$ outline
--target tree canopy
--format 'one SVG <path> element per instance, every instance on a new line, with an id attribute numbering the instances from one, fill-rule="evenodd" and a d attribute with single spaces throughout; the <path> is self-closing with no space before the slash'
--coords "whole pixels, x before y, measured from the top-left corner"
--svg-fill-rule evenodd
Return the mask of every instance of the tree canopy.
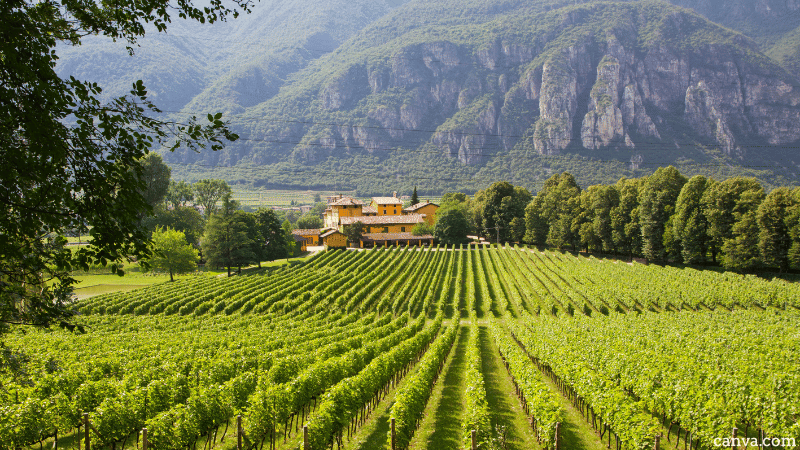
<path id="1" fill-rule="evenodd" d="M 197 263 L 199 256 L 198 251 L 187 242 L 183 232 L 167 228 L 158 228 L 153 234 L 152 239 L 154 252 L 150 259 L 150 264 L 153 269 L 158 269 L 168 271 L 170 275 L 170 281 L 174 281 L 174 274 L 181 274 L 194 271 L 197 267 Z"/>
<path id="2" fill-rule="evenodd" d="M 468 243 L 469 240 L 467 236 L 469 225 L 465 208 L 456 204 L 449 204 L 448 206 L 440 208 L 437 212 L 437 217 L 434 229 L 434 236 L 441 244 L 448 245 L 456 245 Z"/>
<path id="3" fill-rule="evenodd" d="M 224 180 L 212 179 L 205 179 L 194 183 L 193 188 L 195 195 L 195 202 L 204 208 L 205 216 L 208 220 L 216 211 L 216 203 L 224 198 L 223 197 L 232 193 L 230 186 Z"/>
<path id="4" fill-rule="evenodd" d="M 213 267 L 227 268 L 228 276 L 231 276 L 231 268 L 255 262 L 257 258 L 253 251 L 252 223 L 245 219 L 244 213 L 238 210 L 238 204 L 230 198 L 230 194 L 225 194 L 222 207 L 217 213 L 213 214 L 207 223 L 202 241 L 202 250 L 207 264 Z"/>
<path id="5" fill-rule="evenodd" d="M 141 80 L 133 81 L 130 95 L 100 102 L 101 87 L 90 81 L 60 78 L 55 71 L 58 45 L 78 45 L 86 35 L 100 35 L 124 41 L 132 54 L 138 37 L 144 36 L 147 23 L 163 32 L 173 16 L 211 23 L 249 10 L 250 0 L 233 0 L 231 9 L 218 0 L 197 8 L 188 0 L 172 3 L 159 0 L 92 2 L 7 0 L 0 5 L 0 163 L 0 206 L 5 213 L 0 217 L 0 323 L 44 325 L 70 316 L 67 305 L 74 280 L 69 274 L 73 268 L 88 268 L 90 264 L 111 264 L 112 271 L 121 272 L 119 262 L 126 258 L 149 255 L 148 234 L 140 223 L 141 213 L 150 211 L 151 205 L 143 194 L 146 187 L 142 158 L 155 148 L 221 148 L 224 140 L 236 140 L 218 114 L 209 115 L 206 124 L 193 117 L 179 123 L 161 120 Z M 71 252 L 59 237 L 67 228 L 90 234 L 90 246 Z"/>

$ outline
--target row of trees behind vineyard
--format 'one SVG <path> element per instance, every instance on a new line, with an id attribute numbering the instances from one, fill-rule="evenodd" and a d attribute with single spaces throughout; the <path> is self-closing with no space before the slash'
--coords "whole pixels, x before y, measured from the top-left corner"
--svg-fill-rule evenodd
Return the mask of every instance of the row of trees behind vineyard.
<path id="1" fill-rule="evenodd" d="M 442 200 L 443 208 L 436 214 L 440 219 L 457 214 L 462 227 L 481 235 L 492 241 L 519 242 L 558 249 L 641 257 L 651 261 L 696 264 L 716 263 L 730 270 L 749 271 L 775 267 L 781 271 L 800 267 L 800 188 L 778 187 L 767 194 L 757 179 L 737 177 L 719 181 L 699 175 L 687 179 L 675 167 L 660 168 L 651 176 L 633 179 L 624 178 L 612 185 L 597 185 L 582 189 L 568 172 L 552 175 L 534 197 L 523 188 L 504 182 L 495 183 L 470 199 L 464 194 L 445 194 Z"/>
<path id="2" fill-rule="evenodd" d="M 242 211 L 240 203 L 232 199 L 232 188 L 223 180 L 206 179 L 190 184 L 184 181 L 177 182 L 171 179 L 171 171 L 157 153 L 149 153 L 140 162 L 143 168 L 143 196 L 152 209 L 152 214 L 143 216 L 140 223 L 151 234 L 153 251 L 151 256 L 143 261 L 142 268 L 168 272 L 172 281 L 174 274 L 196 271 L 198 261 L 204 261 L 210 267 L 225 268 L 230 276 L 232 268 L 269 261 L 290 256 L 295 253 L 295 242 L 292 236 L 292 225 L 285 217 L 283 223 L 274 210 L 261 208 L 251 212 Z"/>

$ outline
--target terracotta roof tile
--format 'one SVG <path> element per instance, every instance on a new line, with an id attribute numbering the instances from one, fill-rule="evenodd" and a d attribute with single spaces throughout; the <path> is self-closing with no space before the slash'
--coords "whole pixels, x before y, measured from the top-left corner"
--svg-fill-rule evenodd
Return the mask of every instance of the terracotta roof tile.
<path id="1" fill-rule="evenodd" d="M 362 213 L 367 214 L 377 214 L 377 209 L 371 206 L 363 206 L 362 209 Z"/>
<path id="2" fill-rule="evenodd" d="M 310 235 L 316 236 L 320 235 L 321 231 L 320 229 L 296 229 L 291 232 L 295 235 L 308 236 L 312 236 Z"/>
<path id="3" fill-rule="evenodd" d="M 320 235 L 321 238 L 325 238 L 332 235 L 337 233 L 342 234 L 342 233 L 335 229 L 332 229 Z"/>
<path id="4" fill-rule="evenodd" d="M 357 199 L 350 197 L 345 197 L 343 198 L 338 200 L 330 204 L 329 206 L 356 206 L 363 205 L 364 203 Z"/>
<path id="5" fill-rule="evenodd" d="M 407 215 L 397 215 L 375 216 L 345 217 L 340 217 L 340 221 L 342 225 L 349 225 L 359 221 L 365 225 L 376 226 L 383 225 L 406 224 L 415 224 L 424 222 L 424 215 L 416 214 L 411 214 Z"/>
<path id="6" fill-rule="evenodd" d="M 436 206 L 438 209 L 439 205 L 429 202 L 425 201 L 427 202 L 421 202 L 404 209 L 403 211 L 405 211 L 414 212 L 423 207 L 430 205 Z"/>
<path id="7" fill-rule="evenodd" d="M 393 197 L 373 197 L 371 200 L 377 204 L 382 205 L 398 204 L 402 205 L 403 203 L 399 198 Z"/>

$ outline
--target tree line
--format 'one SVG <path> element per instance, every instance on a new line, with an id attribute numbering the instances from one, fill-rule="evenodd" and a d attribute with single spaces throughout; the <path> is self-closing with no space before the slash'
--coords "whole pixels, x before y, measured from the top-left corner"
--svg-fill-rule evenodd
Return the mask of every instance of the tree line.
<path id="1" fill-rule="evenodd" d="M 196 269 L 198 261 L 204 261 L 207 266 L 226 269 L 230 277 L 233 268 L 268 261 L 291 256 L 295 253 L 295 242 L 292 235 L 292 225 L 285 219 L 283 224 L 274 210 L 262 208 L 250 213 L 243 211 L 239 203 L 232 199 L 232 190 L 224 180 L 205 179 L 191 184 L 182 181 L 176 182 L 170 179 L 171 171 L 158 154 L 150 153 L 142 160 L 144 187 L 142 194 L 152 208 L 153 214 L 142 217 L 142 226 L 151 233 L 153 255 L 144 259 L 143 267 L 167 271 L 172 281 L 174 274 L 191 272 Z"/>
<path id="2" fill-rule="evenodd" d="M 696 264 L 716 263 L 730 270 L 748 271 L 774 267 L 782 271 L 800 267 L 800 188 L 780 187 L 767 193 L 756 179 L 737 177 L 719 181 L 699 175 L 687 178 L 672 166 L 659 169 L 650 176 L 632 179 L 622 178 L 615 184 L 590 186 L 582 190 L 571 173 L 566 172 L 554 175 L 546 181 L 541 191 L 532 197 L 525 189 L 503 182 L 496 183 L 470 199 L 463 194 L 446 194 L 442 203 L 448 208 L 438 215 L 440 220 L 453 213 L 447 209 L 460 208 L 460 225 L 493 241 L 512 241 L 567 250 L 641 257 L 651 261 Z"/>

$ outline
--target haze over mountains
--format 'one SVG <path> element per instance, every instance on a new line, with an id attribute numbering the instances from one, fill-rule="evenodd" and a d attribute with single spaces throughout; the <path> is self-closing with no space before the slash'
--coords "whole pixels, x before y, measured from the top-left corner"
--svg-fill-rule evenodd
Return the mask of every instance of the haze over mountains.
<path id="1" fill-rule="evenodd" d="M 621 176 L 643 176 L 662 164 L 680 164 L 684 174 L 700 173 L 720 177 L 738 174 L 758 176 L 766 184 L 797 184 L 800 141 L 800 0 L 673 0 L 678 6 L 659 1 L 603 2 L 496 0 L 352 1 L 266 0 L 256 5 L 252 14 L 215 26 L 174 22 L 166 34 L 151 33 L 131 58 L 122 44 L 100 39 L 87 40 L 82 47 L 60 48 L 60 73 L 99 82 L 108 95 L 124 95 L 136 79 L 143 79 L 157 105 L 173 117 L 222 111 L 243 139 L 214 154 L 178 152 L 165 156 L 177 175 L 190 179 L 213 176 L 257 186 L 356 189 L 367 196 L 420 185 L 427 192 L 457 189 L 472 191 L 500 178 L 534 189 L 554 171 L 571 170 L 582 183 L 612 182 Z"/>

